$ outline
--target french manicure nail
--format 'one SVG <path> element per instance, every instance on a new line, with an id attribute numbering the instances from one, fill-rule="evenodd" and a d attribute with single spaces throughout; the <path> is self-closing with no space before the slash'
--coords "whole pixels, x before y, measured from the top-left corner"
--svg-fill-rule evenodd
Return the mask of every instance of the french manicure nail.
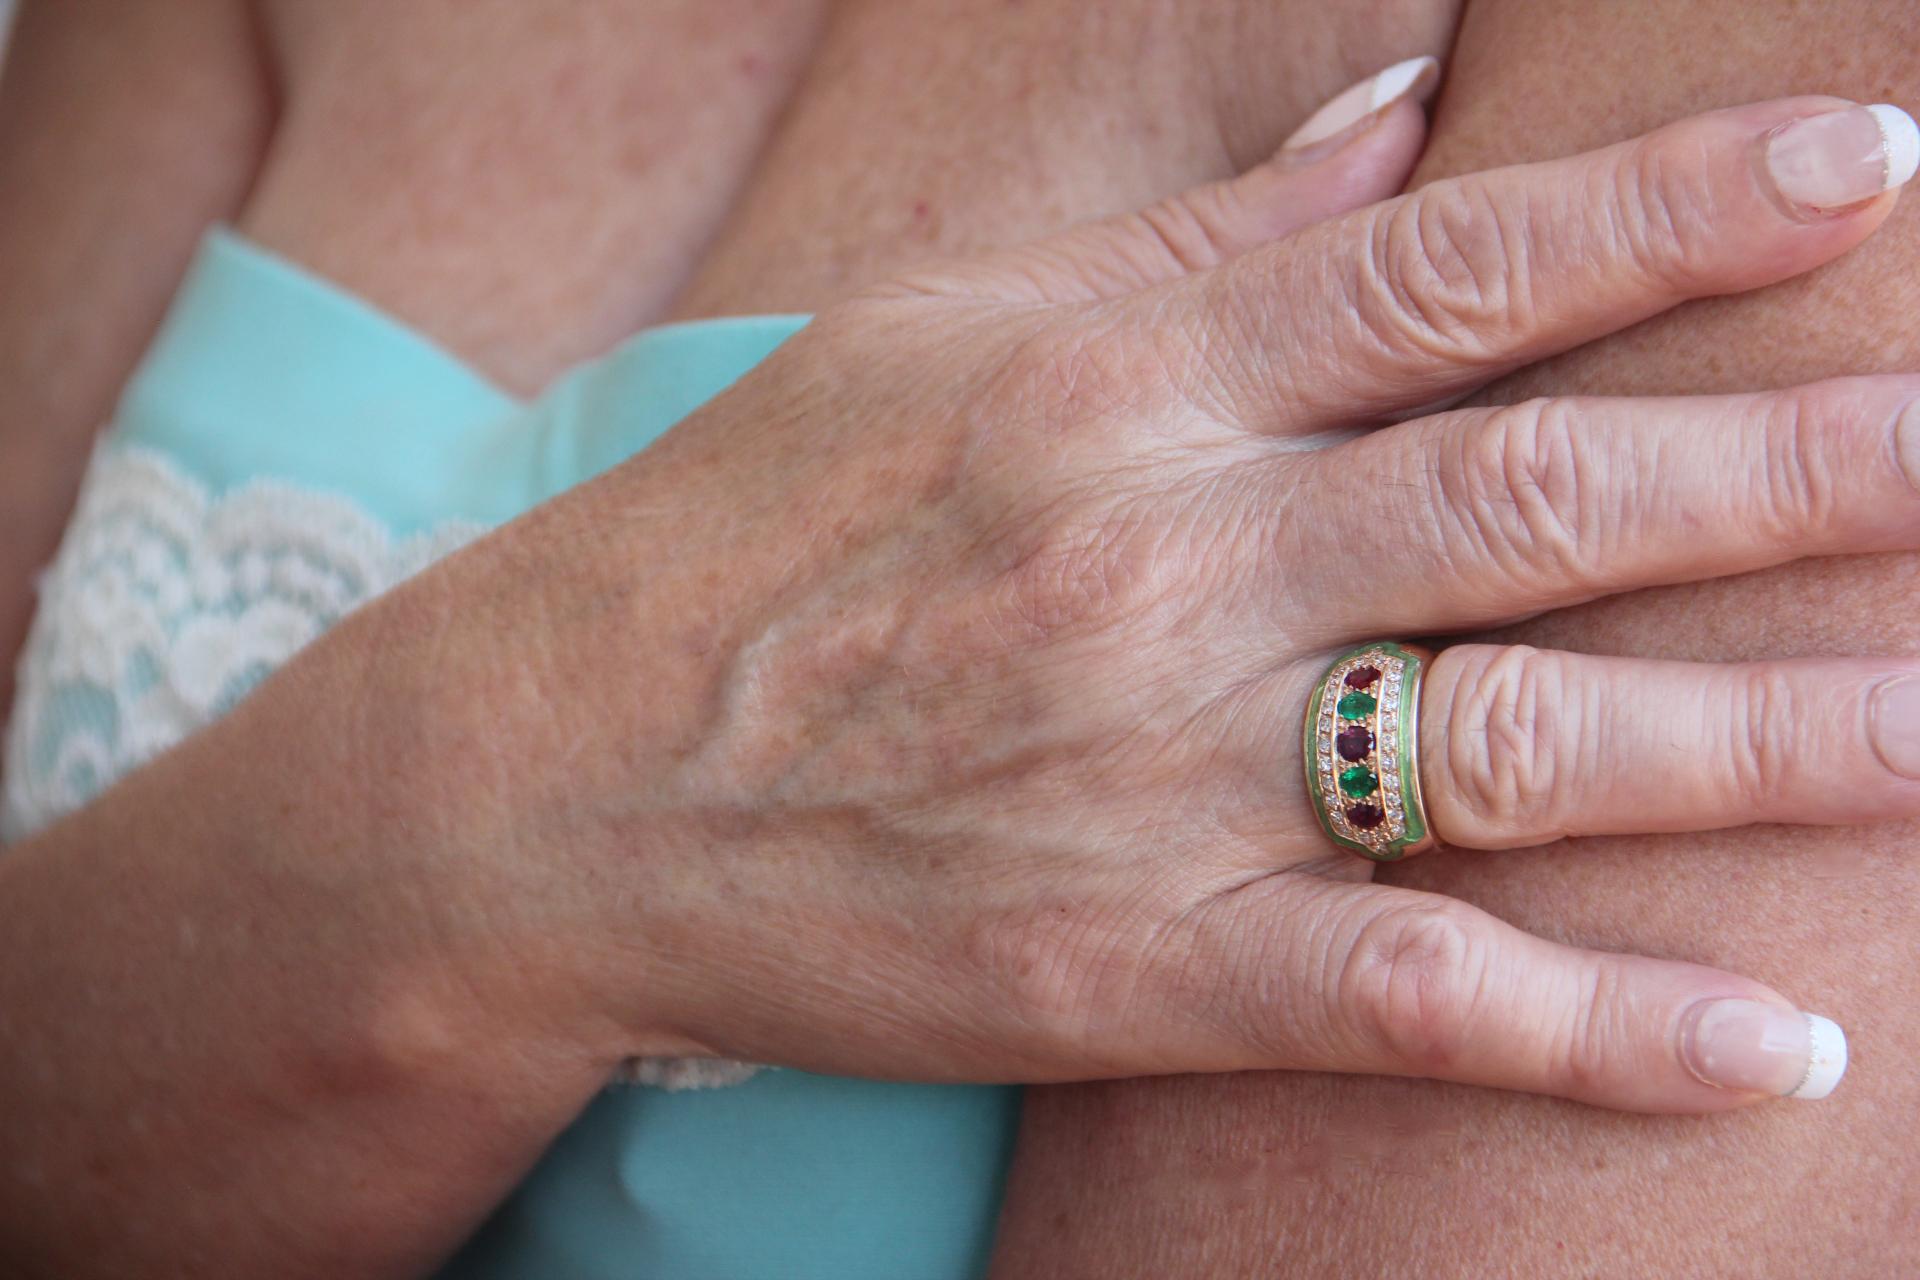
<path id="1" fill-rule="evenodd" d="M 1894 772 L 1910 778 L 1920 778 L 1920 679 L 1912 676 L 1897 676 L 1883 681 L 1873 689 L 1869 699 L 1869 726 L 1875 748 L 1886 766 Z"/>
<path id="2" fill-rule="evenodd" d="M 1920 128 L 1908 114 L 1896 106 L 1882 104 L 1836 111 L 1795 120 L 1775 131 L 1765 145 L 1765 164 L 1778 191 L 1789 203 L 1817 210 L 1835 209 L 1864 201 L 1909 182 L 1920 167 Z"/>
<path id="3" fill-rule="evenodd" d="M 1404 97 L 1413 96 L 1416 101 L 1425 101 L 1439 81 L 1439 62 L 1432 57 L 1422 56 L 1398 63 L 1350 87 L 1322 106 L 1285 141 L 1282 151 L 1300 150 L 1331 138 Z"/>
<path id="4" fill-rule="evenodd" d="M 1809 1100 L 1828 1097 L 1845 1073 L 1847 1062 L 1846 1038 L 1837 1024 L 1821 1016 L 1738 997 L 1703 1001 L 1684 1014 L 1679 1047 L 1684 1064 L 1701 1082 L 1718 1087 Z"/>

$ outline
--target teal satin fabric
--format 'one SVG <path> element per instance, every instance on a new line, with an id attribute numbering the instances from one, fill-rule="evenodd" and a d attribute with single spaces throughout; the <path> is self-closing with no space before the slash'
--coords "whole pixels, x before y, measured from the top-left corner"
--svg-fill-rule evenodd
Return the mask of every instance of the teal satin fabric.
<path id="1" fill-rule="evenodd" d="M 566 376 L 533 401 L 516 400 L 395 319 L 228 232 L 211 233 L 146 359 L 128 387 L 104 448 L 133 444 L 161 451 L 217 493 L 254 478 L 271 478 L 347 497 L 403 535 L 454 520 L 500 523 L 637 452 L 757 363 L 805 323 L 805 316 L 752 317 L 654 328 Z M 552 1146 L 533 1173 L 442 1273 L 446 1280 L 487 1278 L 717 1280 L 963 1280 L 984 1270 L 1018 1111 L 1015 1088 L 896 1085 L 770 1070 L 729 1089 L 671 1092 L 636 1086 L 611 1086 Z"/>

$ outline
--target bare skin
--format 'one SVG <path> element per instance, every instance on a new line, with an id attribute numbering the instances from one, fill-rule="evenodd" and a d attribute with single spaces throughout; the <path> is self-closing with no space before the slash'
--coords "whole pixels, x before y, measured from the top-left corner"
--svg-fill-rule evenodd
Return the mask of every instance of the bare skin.
<path id="1" fill-rule="evenodd" d="M 525 392 L 660 314 L 733 196 L 812 41 L 818 5 L 690 2 L 387 6 L 227 0 L 25 0 L 0 82 L 0 548 L 0 700 L 10 701 L 14 661 L 32 613 L 31 581 L 58 544 L 91 445 L 210 222 L 226 221 L 363 292 L 466 357 L 503 387 Z M 37 894 L 39 918 L 87 916 L 128 955 L 184 919 L 226 921 L 157 942 L 211 956 L 240 945 L 217 979 L 193 980 L 175 963 L 145 966 L 176 975 L 121 1007 L 136 985 L 120 967 L 81 981 L 96 1015 L 149 1049 L 131 1075 L 84 1051 L 57 1068 L 71 1087 L 114 1110 L 117 1126 L 162 1150 L 174 1185 L 203 1157 L 224 1192 L 166 1208 L 119 1152 L 90 1163 L 59 1204 L 110 1203 L 133 1257 L 197 1233 L 223 1242 L 219 1262 L 190 1249 L 170 1264 L 177 1274 L 284 1271 L 235 1259 L 293 1254 L 332 1274 L 361 1274 L 370 1256 L 415 1273 L 453 1246 L 607 1078 L 603 1067 L 513 1047 L 480 1027 L 422 1021 L 413 995 L 368 1031 L 369 995 L 412 962 L 353 938 L 314 941 L 324 961 L 275 979 L 275 996 L 243 993 L 247 928 L 304 936 L 339 885 L 273 901 L 246 872 L 248 803 L 180 810 L 168 796 L 250 788 L 230 760 L 204 773 L 182 759 L 178 790 L 149 791 L 143 833 L 174 821 L 175 844 L 146 839 L 144 867 L 179 897 L 143 893 L 116 903 L 83 888 L 96 869 L 82 852 Z M 72 1274 L 76 1258 L 46 1254 L 10 1226 L 4 1270 Z M 57 1250 L 80 1247 L 91 1265 L 112 1267 L 86 1218 L 60 1225 L 30 1211 Z M 297 1169 L 214 1152 L 254 1152 L 304 1126 Z M 302 848 L 319 830 L 283 807 L 268 819 L 276 848 Z M 165 1079 L 166 1049 L 218 1044 L 218 1060 Z M 172 1007 L 179 1027 L 148 1043 L 135 1027 L 142 1008 Z M 22 850 L 8 850 L 9 882 L 23 886 L 38 874 Z M 225 1069 L 272 1087 L 223 1092 L 213 1077 Z M 100 853 L 136 839 L 129 831 L 79 840 Z M 13 1043 L 27 1003 L 17 999 L 0 1021 Z M 261 1234 L 257 1214 L 276 1200 L 290 1207 Z M 270 729 L 239 757 L 264 762 Z M 312 756 L 265 769 L 327 770 Z"/>
<path id="2" fill-rule="evenodd" d="M 822 0 L 544 0 L 429 1 L 398 6 L 374 0 L 265 0 L 262 18 L 286 104 L 257 182 L 240 217 L 240 229 L 419 326 L 515 392 L 532 392 L 560 371 L 662 318 L 741 185 L 813 45 Z"/>
<path id="3" fill-rule="evenodd" d="M 158 6 L 119 0 L 29 1 L 21 7 L 0 99 L 0 376 L 0 706 L 10 702 L 13 664 L 31 615 L 31 576 L 52 557 L 93 438 L 155 328 L 205 226 L 221 220 L 353 289 L 429 333 L 509 391 L 523 393 L 662 316 L 746 175 L 816 36 L 820 0 L 551 0 L 544 4 L 374 4 L 190 0 Z"/>
<path id="4" fill-rule="evenodd" d="M 924 231 L 915 231 L 912 214 L 922 197 L 916 183 L 902 182 L 901 200 L 890 205 L 895 211 L 906 209 L 910 215 L 888 234 L 875 235 L 870 227 L 849 238 L 853 246 L 832 256 L 824 270 L 818 263 L 799 262 L 794 269 L 795 278 L 789 285 L 776 273 L 759 277 L 764 285 L 756 291 L 742 286 L 722 287 L 730 270 L 723 259 L 716 259 L 711 278 L 718 281 L 707 294 L 699 281 L 687 295 L 686 307 L 691 314 L 730 309 L 745 310 L 773 309 L 784 306 L 813 306 L 884 267 L 906 264 L 925 251 L 930 238 Z M 483 333 L 462 339 L 456 311 L 472 310 L 473 298 L 430 278 L 420 282 L 420 298 L 440 297 L 446 310 L 436 322 L 429 314 L 431 308 L 411 301 L 407 289 L 390 283 L 397 277 L 381 270 L 409 259 L 405 252 L 396 252 L 392 260 L 381 256 L 390 251 L 384 240 L 381 245 L 357 247 L 332 266 L 339 276 L 351 280 L 358 274 L 371 283 L 366 290 L 452 344 L 481 360 L 484 367 L 495 368 L 503 381 L 537 382 L 540 365 L 537 355 L 516 376 L 512 357 L 487 356 L 489 337 Z M 1182 183 L 1177 179 L 1158 189 L 1138 190 L 1153 183 L 1131 172 L 1121 174 L 1115 182 L 1105 172 L 1080 176 L 1069 192 L 1053 192 L 1039 208 L 1016 208 L 1017 218 L 996 223 L 997 213 L 944 219 L 937 242 L 941 247 L 1001 242 L 1037 228 L 1017 219 L 1045 222 L 1125 206 L 1139 196 L 1158 195 Z M 1191 145 L 1202 133 L 1186 130 L 1161 152 L 1150 146 L 1143 149 L 1159 159 L 1146 165 L 1156 165 L 1168 175 L 1177 172 L 1207 176 L 1230 171 L 1233 146 L 1224 144 L 1216 155 Z M 1264 128 L 1276 139 L 1310 104 L 1349 78 L 1414 49 L 1383 48 L 1378 56 L 1356 55 L 1351 66 L 1327 79 L 1313 94 L 1302 94 L 1300 102 L 1275 112 Z M 305 248 L 292 220 L 278 223 L 262 219 L 251 228 L 293 255 L 317 262 L 325 261 L 317 232 Z M 615 326 L 593 306 L 561 309 L 580 323 L 572 340 L 589 349 Z M 982 149 L 995 163 L 995 172 L 1004 172 L 1005 156 L 988 145 L 995 138 L 1004 136 L 989 117 L 971 116 L 968 127 L 976 126 Z M 1275 75 L 1271 45 L 1246 56 L 1249 67 L 1270 79 Z M 951 132 L 962 113 L 954 112 L 941 117 L 941 146 L 952 146 Z M 742 232 L 740 252 L 752 262 L 753 234 Z M 315 169 L 306 183 L 317 199 L 321 174 Z M 1862 1016 L 1848 1005 L 1838 1010 L 1860 1026 Z M 964 195 L 969 185 L 956 179 L 951 189 L 956 198 Z M 1271 1248 L 1267 1237 L 1260 1237 L 1258 1247 L 1267 1250 L 1261 1256 L 1271 1261 Z M 1599 648 L 1598 639 L 1583 636 L 1579 647 Z M 1375 18 L 1371 31 L 1395 30 Z M 528 315 L 541 315 L 538 298 L 528 307 Z M 1053 166 L 1041 164 L 1034 168 L 1048 174 Z M 748 208 L 765 197 L 758 190 Z M 1125 95 L 1117 76 L 1114 93 Z M 778 258 L 758 258 L 763 267 Z M 1266 1116 L 1271 1103 L 1263 1104 L 1261 1115 Z M 1279 31 L 1274 38 L 1284 40 L 1288 33 Z M 956 65 L 964 64 L 964 57 L 955 56 Z M 863 171 L 871 171 L 871 161 L 865 162 Z M 1436 18 L 1436 32 L 1445 25 Z M 1823 80 L 1821 88 L 1837 87 Z M 1154 121 L 1155 127 L 1165 128 L 1164 122 Z M 1128 1256 L 1140 1256 L 1137 1248 Z M 1639 939 L 1627 938 L 1620 945 Z"/>
<path id="5" fill-rule="evenodd" d="M 149 334 L 203 224 L 225 218 L 276 250 L 340 279 L 456 350 L 505 387 L 525 391 L 660 312 L 740 178 L 807 42 L 807 10 L 787 9 L 790 44 L 706 137 L 688 130 L 718 68 L 745 64 L 661 41 L 661 59 L 693 68 L 673 82 L 698 101 L 625 114 L 644 27 L 618 38 L 631 6 L 553 5 L 534 23 L 525 4 L 456 14 L 469 86 L 445 101 L 406 72 L 441 64 L 435 30 L 369 7 L 277 5 L 256 23 L 236 4 L 165 8 L 181 29 L 154 34 L 104 0 L 99 5 L 32 3 L 15 37 L 12 70 L 0 186 L 37 196 L 8 202 L 0 278 L 21 331 L 4 372 L 5 410 L 50 403 L 0 433 L 32 500 L 8 504 L 7 621 L 15 641 L 26 617 L 27 579 L 54 543 L 92 434 Z M 288 1273 L 293 1260 L 322 1274 L 415 1273 L 458 1241 L 604 1080 L 618 1046 L 554 1053 L 555 1032 L 511 972 L 475 980 L 424 960 L 413 944 L 313 926 L 316 919 L 415 930 L 389 848 L 356 891 L 351 857 L 385 815 L 353 751 L 364 682 L 348 664 L 226 721 L 202 750 L 182 750 L 46 841 L 8 852 L 7 899 L 37 921 L 89 918 L 109 946 L 76 948 L 27 928 L 10 929 L 8 1016 L 65 1037 L 15 1060 L 38 1082 L 56 1078 L 105 1120 L 100 1154 L 57 1135 L 45 1150 L 72 1168 L 21 1163 L 23 1130 L 9 1129 L 10 1173 L 53 1195 L 8 1194 L 8 1266 L 73 1275 L 78 1248 L 96 1268 Z M 448 154 L 498 205 L 482 220 L 443 203 L 456 181 L 414 181 Z M 653 154 L 669 141 L 657 188 L 608 158 Z M 300 963 L 260 969 L 259 939 L 299 940 Z M 526 116 L 536 113 L 595 161 L 577 169 Z M 330 761 L 294 745 L 280 725 L 298 722 L 342 753 Z M 73 115 L 72 82 L 128 86 L 84 98 L 99 119 Z M 150 127 L 168 144 L 130 163 L 111 148 L 139 142 Z M 91 1019 L 32 1016 L 33 1000 L 93 1009 Z M 745 8 L 721 35 L 750 37 L 738 60 L 760 48 Z M 440 129 L 395 130 L 402 106 L 422 111 Z M 83 166 L 70 124 L 109 152 Z M 97 353 L 54 342 L 73 333 L 100 340 Z M 294 777 L 327 779 L 286 796 L 275 787 Z M 81 1123 L 78 1113 L 45 1107 L 43 1121 Z M 554 182 L 580 197 L 555 209 Z M 115 1223 L 113 1247 L 88 1225 Z"/>
<path id="6" fill-rule="evenodd" d="M 1908 979 L 1920 963 L 1920 870 L 1912 856 L 1914 826 L 1845 830 L 1759 829 L 1724 835 L 1594 840 L 1507 855 L 1445 853 L 1383 877 L 1460 896 L 1538 932 L 1584 943 L 1727 964 L 1804 991 L 1848 1026 L 1858 1064 L 1835 1098 L 1812 1107 L 1779 1106 L 1695 1122 L 1619 1116 L 1546 1100 L 1395 1081 L 1286 1075 L 1194 1078 L 1032 1091 L 996 1269 L 1000 1276 L 1467 1276 L 1890 1277 L 1920 1270 L 1920 1166 L 1903 1140 L 1920 1114 L 1920 1078 L 1904 1066 L 1920 1051 L 1920 1015 Z M 1898 0 L 1804 6 L 1737 3 L 1583 5 L 1570 0 L 1479 0 L 1463 31 L 1423 176 L 1560 153 L 1625 136 L 1671 113 L 1811 88 L 1914 106 L 1920 91 L 1911 63 L 1920 17 Z M 1861 254 L 1759 295 L 1699 304 L 1515 377 L 1486 393 L 1493 401 L 1561 391 L 1694 392 L 1920 365 L 1920 202 L 1908 200 Z M 1650 592 L 1552 616 L 1503 636 L 1591 651 L 1696 658 L 1920 651 L 1911 556 L 1811 563 L 1707 586 Z"/>
<path id="7" fill-rule="evenodd" d="M 1384 0 L 1329 28 L 1304 4 L 1246 6 L 1203 21 L 1179 7 L 944 10 L 937 27 L 905 5 L 842 4 L 804 112 L 788 129 L 750 199 L 741 193 L 821 34 L 825 0 L 696 0 L 387 5 L 199 0 L 158 9 L 108 0 L 27 4 L 15 30 L 0 119 L 0 182 L 28 197 L 0 201 L 0 276 L 10 303 L 0 358 L 0 704 L 31 613 L 30 579 L 55 548 L 93 435 L 150 336 L 205 224 L 220 220 L 372 300 L 444 344 L 508 390 L 526 393 L 649 322 L 721 312 L 807 308 L 930 252 L 1018 242 L 1086 212 L 1118 212 L 1245 168 L 1340 86 L 1402 56 L 1444 50 L 1453 4 Z M 972 47 L 952 37 L 968 27 L 1025 55 L 1012 85 L 984 79 Z M 916 130 L 870 128 L 874 104 L 903 97 L 928 104 Z M 1060 86 L 1046 69 L 1092 36 L 1085 78 Z M 1115 65 L 1165 88 L 1153 102 L 1116 92 Z M 881 172 L 869 200 L 846 200 L 841 177 Z M 1021 107 L 1017 134 L 994 111 L 1039 94 L 1059 100 Z M 730 245 L 696 281 L 695 267 L 716 235 Z M 786 243 L 781 225 L 807 225 L 809 246 Z M 67 85 L 100 84 L 75 110 Z M 928 61 L 919 67 L 896 57 L 903 40 Z"/>
<path id="8" fill-rule="evenodd" d="M 0 705 L 10 704 L 14 662 L 31 617 L 30 577 L 51 558 L 78 484 L 90 440 L 157 324 L 206 222 L 232 217 L 243 200 L 271 126 L 272 102 L 247 15 L 228 0 L 184 0 L 163 8 L 139 3 L 27 4 L 11 37 L 13 55 L 0 87 L 0 276 L 7 304 L 0 309 Z"/>
<path id="9" fill-rule="evenodd" d="M 1844 379 L 1765 396 L 1550 404 L 1427 415 L 1419 407 L 1694 297 L 1758 287 L 1841 255 L 1878 229 L 1891 196 L 1805 206 L 1788 181 L 1825 156 L 1857 192 L 1883 189 L 1876 117 L 1830 98 L 1791 98 L 1705 115 L 1566 161 L 1480 173 L 1320 222 L 1311 174 L 1418 141 L 1418 110 L 1403 100 L 1320 165 L 1275 165 L 1047 243 L 927 269 L 835 306 L 652 448 L 528 513 L 351 614 L 220 719 L 0 862 L 0 1006 L 11 1018 L 0 1073 L 22 1116 L 8 1131 L 3 1237 L 119 1275 L 172 1273 L 197 1260 L 239 1272 L 405 1274 L 446 1244 L 539 1147 L 534 1137 L 625 1057 L 701 1053 L 888 1079 L 1038 1080 L 1281 1067 L 1439 1077 L 1656 1112 L 1756 1106 L 1800 1080 L 1808 1061 L 1734 1061 L 1679 1035 L 1688 1012 L 1731 999 L 1805 1029 L 1783 995 L 1725 970 L 1553 945 L 1450 898 L 1357 881 L 1325 848 L 1302 796 L 1273 769 L 1307 688 L 1333 652 L 1363 636 L 1511 620 L 1607 593 L 1825 554 L 1920 546 L 1920 498 L 1891 442 L 1916 445 L 1918 378 Z M 1646 740 L 1692 688 L 1706 737 L 1821 763 L 1746 809 L 1738 757 L 1646 758 L 1600 785 L 1540 778 L 1516 807 L 1488 806 L 1472 773 L 1429 775 L 1434 803 L 1489 848 L 1535 843 L 1555 831 L 1831 820 L 1834 779 L 1868 777 L 1879 812 L 1920 813 L 1920 768 L 1886 764 L 1868 700 L 1916 681 L 1914 661 L 1698 667 L 1470 645 L 1436 659 L 1421 733 L 1455 740 L 1528 676 L 1582 690 L 1613 732 Z M 1372 529 L 1342 491 L 1366 476 L 1427 541 L 1380 564 L 1367 593 L 1311 610 L 1343 550 Z M 1832 502 L 1774 489 L 1779 452 L 1809 420 L 1832 428 L 1808 462 L 1833 479 Z M 1524 216 L 1529 308 L 1484 308 L 1458 281 L 1515 283 L 1491 229 Z M 1564 529 L 1590 497 L 1619 520 L 1543 543 L 1495 513 L 1522 501 Z M 1800 707 L 1848 690 L 1855 715 L 1748 719 L 1750 687 Z M 1596 482 L 1576 490 L 1512 463 L 1544 446 Z M 1337 424 L 1412 413 L 1399 427 L 1316 448 Z M 1736 480 L 1664 461 L 1700 441 Z"/>
<path id="10" fill-rule="evenodd" d="M 1242 172 L 1268 155 L 1315 107 L 1358 79 L 1403 58 L 1445 52 L 1458 6 L 1450 0 L 1377 0 L 1331 7 L 1306 0 L 1195 6 L 1145 0 L 1109 4 L 844 0 L 836 6 L 817 54 L 740 203 L 673 309 L 676 318 L 751 312 L 810 311 L 928 257 L 1017 244 L 1079 220 L 1132 210 L 1197 184 Z"/>

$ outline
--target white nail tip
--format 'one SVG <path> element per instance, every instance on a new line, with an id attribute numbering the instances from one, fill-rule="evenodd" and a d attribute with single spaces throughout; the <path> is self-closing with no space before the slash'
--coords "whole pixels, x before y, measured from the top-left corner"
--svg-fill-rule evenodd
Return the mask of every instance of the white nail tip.
<path id="1" fill-rule="evenodd" d="M 1886 162 L 1885 189 L 1890 190 L 1909 182 L 1920 169 L 1920 127 L 1909 114 L 1900 108 L 1889 104 L 1878 104 L 1866 108 L 1875 117 L 1880 129 Z"/>
<path id="2" fill-rule="evenodd" d="M 1431 56 L 1421 56 L 1398 63 L 1377 74 L 1369 97 L 1370 109 L 1377 110 L 1392 103 L 1410 91 L 1417 82 L 1424 81 L 1422 92 L 1430 88 L 1438 78 L 1439 62 Z"/>
<path id="3" fill-rule="evenodd" d="M 1805 1100 L 1819 1100 L 1831 1094 L 1844 1075 L 1848 1064 L 1847 1042 L 1843 1030 L 1831 1020 L 1808 1012 L 1806 1016 L 1811 1042 L 1811 1055 L 1807 1071 L 1798 1086 L 1787 1097 Z"/>
<path id="4" fill-rule="evenodd" d="M 1319 143 L 1340 134 L 1368 116 L 1409 95 L 1423 101 L 1439 80 L 1439 63 L 1434 57 L 1422 56 L 1396 64 L 1350 87 L 1325 104 L 1302 124 L 1283 146 L 1283 150 L 1295 150 Z"/>

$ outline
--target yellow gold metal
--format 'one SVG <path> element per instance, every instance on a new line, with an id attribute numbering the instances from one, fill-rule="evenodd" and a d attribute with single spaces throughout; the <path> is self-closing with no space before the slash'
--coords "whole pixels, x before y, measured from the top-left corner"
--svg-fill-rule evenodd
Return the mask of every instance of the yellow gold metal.
<path id="1" fill-rule="evenodd" d="M 1435 846 L 1420 787 L 1418 713 L 1424 670 L 1434 654 L 1420 646 L 1377 641 L 1342 654 L 1330 665 L 1309 700 L 1302 734 L 1309 798 L 1323 830 L 1336 844 L 1376 861 L 1397 861 Z M 1365 728 L 1372 736 L 1366 755 L 1349 762 L 1336 753 L 1336 741 L 1342 729 Z M 1348 674 L 1370 666 L 1380 674 L 1360 688 L 1345 685 Z M 1342 773 L 1352 773 L 1359 795 L 1342 793 Z M 1341 701 L 1360 691 L 1372 699 L 1372 708 L 1361 713 L 1366 700 L 1353 698 L 1342 711 Z"/>

